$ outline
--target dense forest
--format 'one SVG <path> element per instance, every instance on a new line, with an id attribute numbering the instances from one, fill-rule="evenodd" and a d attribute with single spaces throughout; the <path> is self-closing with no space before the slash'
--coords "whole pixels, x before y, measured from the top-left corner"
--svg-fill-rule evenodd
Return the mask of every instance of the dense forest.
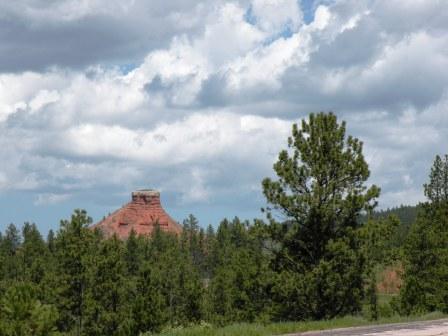
<path id="1" fill-rule="evenodd" d="M 399 219 L 401 224 L 405 228 L 409 228 L 415 221 L 417 217 L 418 212 L 421 207 L 418 205 L 414 206 L 408 205 L 400 205 L 402 206 L 389 208 L 385 210 L 374 210 L 370 217 L 374 219 L 382 218 L 386 218 L 390 216 L 395 216 Z"/>
<path id="2" fill-rule="evenodd" d="M 370 172 L 362 153 L 363 143 L 357 139 L 346 135 L 344 122 L 339 123 L 333 113 L 311 114 L 300 126 L 294 123 L 287 149 L 280 152 L 274 167 L 276 178 L 262 180 L 262 189 L 267 201 L 263 219 L 248 221 L 223 219 L 216 228 L 203 228 L 192 214 L 183 221 L 183 230 L 180 236 L 165 233 L 158 228 L 151 237 L 132 234 L 125 242 L 117 238 L 103 239 L 101 231 L 89 229 L 92 220 L 84 210 L 75 210 L 70 219 L 61 221 L 59 230 L 43 238 L 35 224 L 25 223 L 20 229 L 12 224 L 0 235 L 0 335 L 141 335 L 158 332 L 166 328 L 204 323 L 224 325 L 236 322 L 259 322 L 331 319 L 338 316 L 362 314 L 376 320 L 382 314 L 411 314 L 439 310 L 448 313 L 448 246 L 448 157 L 437 156 L 424 189 L 428 201 L 416 207 L 403 207 L 374 212 L 380 193 L 379 186 L 366 187 Z M 384 309 L 378 301 L 378 270 L 393 264 L 401 270 L 402 284 L 400 292 Z"/>

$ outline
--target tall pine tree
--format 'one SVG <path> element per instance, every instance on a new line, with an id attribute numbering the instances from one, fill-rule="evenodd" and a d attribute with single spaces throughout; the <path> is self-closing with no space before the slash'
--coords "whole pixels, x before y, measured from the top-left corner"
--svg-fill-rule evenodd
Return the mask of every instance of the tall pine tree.
<path id="1" fill-rule="evenodd" d="M 53 302 L 58 308 L 60 314 L 58 322 L 59 329 L 62 331 L 70 331 L 77 335 L 82 335 L 83 331 L 85 312 L 84 313 L 86 303 L 85 299 L 86 289 L 88 282 L 88 272 L 87 263 L 89 255 L 93 254 L 95 237 L 93 233 L 87 226 L 93 221 L 84 210 L 75 210 L 70 220 L 63 220 L 55 242 L 55 260 L 57 264 L 53 280 L 49 279 L 52 283 L 54 287 Z"/>
<path id="2" fill-rule="evenodd" d="M 269 221 L 274 257 L 273 268 L 281 274 L 276 292 L 277 299 L 280 303 L 278 312 L 279 318 L 301 319 L 312 318 L 317 319 L 328 318 L 358 311 L 363 293 L 362 273 L 364 269 L 363 262 L 355 232 L 359 225 L 358 218 L 362 211 L 370 211 L 376 204 L 375 200 L 379 195 L 379 188 L 373 186 L 369 188 L 365 185 L 370 173 L 362 152 L 363 146 L 362 142 L 351 136 L 346 136 L 346 122 L 338 123 L 336 116 L 331 113 L 310 114 L 308 121 L 303 120 L 301 126 L 293 125 L 292 136 L 288 138 L 288 149 L 280 152 L 278 160 L 273 167 L 279 179 L 263 179 L 263 191 L 270 206 L 266 209 Z"/>

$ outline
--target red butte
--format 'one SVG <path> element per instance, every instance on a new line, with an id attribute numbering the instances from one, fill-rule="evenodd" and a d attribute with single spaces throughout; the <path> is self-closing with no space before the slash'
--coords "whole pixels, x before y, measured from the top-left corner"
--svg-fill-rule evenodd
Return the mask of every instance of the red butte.
<path id="1" fill-rule="evenodd" d="M 160 192 L 153 190 L 140 190 L 132 192 L 132 201 L 128 203 L 121 208 L 91 227 L 92 229 L 99 228 L 107 239 L 115 234 L 121 239 L 127 239 L 133 229 L 137 235 L 151 235 L 158 224 L 163 231 L 178 234 L 182 231 L 181 226 L 170 217 L 161 206 L 160 197 Z"/>

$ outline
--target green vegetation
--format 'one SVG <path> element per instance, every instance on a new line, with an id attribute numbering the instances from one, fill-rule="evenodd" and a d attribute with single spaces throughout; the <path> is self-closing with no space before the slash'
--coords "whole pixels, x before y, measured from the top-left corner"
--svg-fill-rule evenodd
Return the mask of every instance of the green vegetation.
<path id="1" fill-rule="evenodd" d="M 395 217 L 399 220 L 399 225 L 396 230 L 391 239 L 393 245 L 397 247 L 402 247 L 409 233 L 410 229 L 412 225 L 416 220 L 418 214 L 421 209 L 421 204 L 414 206 L 410 206 L 402 205 L 398 207 L 395 207 L 384 210 L 375 210 L 368 216 L 366 215 L 360 216 L 361 223 L 365 223 L 369 218 L 376 220 L 379 220 L 384 218 Z"/>
<path id="2" fill-rule="evenodd" d="M 365 257 L 362 253 L 358 218 L 363 210 L 368 212 L 373 209 L 380 191 L 376 186 L 366 187 L 365 184 L 370 174 L 362 153 L 363 144 L 358 139 L 345 135 L 345 122 L 339 125 L 335 115 L 321 113 L 316 115 L 311 114 L 308 122 L 304 120 L 300 128 L 293 124 L 292 136 L 288 140 L 289 150 L 280 151 L 278 161 L 273 165 L 279 180 L 263 179 L 263 191 L 271 207 L 266 210 L 270 222 L 268 228 L 273 245 L 273 268 L 281 279 L 273 289 L 274 299 L 277 303 L 275 315 L 279 320 L 326 319 L 359 312 L 364 294 L 363 275 L 366 271 Z M 275 213 L 280 213 L 284 219 L 280 223 L 275 219 Z"/>
<path id="3" fill-rule="evenodd" d="M 400 299 L 401 308 L 402 312 L 407 314 L 417 312 L 439 310 L 443 312 L 448 312 L 448 247 L 447 243 L 448 239 L 448 154 L 443 158 L 436 156 L 430 175 L 430 182 L 424 185 L 425 195 L 429 198 L 427 202 L 421 205 L 422 209 L 419 214 L 415 223 L 412 227 L 403 250 L 404 271 L 403 284 Z"/>
<path id="4" fill-rule="evenodd" d="M 305 330 L 361 325 L 375 321 L 388 322 L 409 320 L 407 315 L 438 311 L 448 313 L 448 246 L 448 158 L 437 157 L 425 190 L 429 202 L 419 205 L 415 223 L 400 222 L 400 218 L 411 221 L 413 209 L 399 208 L 394 216 L 385 216 L 395 211 L 373 213 L 380 190 L 375 186 L 368 186 L 369 169 L 362 153 L 362 142 L 346 134 L 345 122 L 339 123 L 335 115 L 320 113 L 311 115 L 300 127 L 294 124 L 287 149 L 280 152 L 274 167 L 277 177 L 264 179 L 262 185 L 269 206 L 264 210 L 268 220 L 242 221 L 238 218 L 222 220 L 216 229 L 210 226 L 205 231 L 192 214 L 184 222 L 181 236 L 170 235 L 157 228 L 151 237 L 131 235 L 125 242 L 117 238 L 103 239 L 101 232 L 88 229 L 92 221 L 85 211 L 76 210 L 70 219 L 61 221 L 58 232 L 50 231 L 45 241 L 34 224 L 25 223 L 21 230 L 11 224 L 0 237 L 0 336 L 51 335 L 147 335 L 161 332 L 165 335 L 266 335 Z M 383 270 L 395 268 L 403 273 L 403 286 L 399 295 L 378 295 L 379 275 Z"/>
<path id="5" fill-rule="evenodd" d="M 406 322 L 430 320 L 444 318 L 447 316 L 438 312 L 429 313 L 429 314 L 414 316 L 396 316 L 389 318 L 383 318 L 377 321 L 374 321 L 357 316 L 348 316 L 331 320 L 327 320 L 303 322 L 281 322 L 268 324 L 252 323 L 251 324 L 245 323 L 233 324 L 228 326 L 215 328 L 207 324 L 186 328 L 179 328 L 169 329 L 157 335 L 164 336 L 238 336 L 242 335 L 253 336 L 266 336 L 318 330 L 325 330 L 339 328 L 344 328 L 365 326 L 375 324 L 402 323 Z"/>

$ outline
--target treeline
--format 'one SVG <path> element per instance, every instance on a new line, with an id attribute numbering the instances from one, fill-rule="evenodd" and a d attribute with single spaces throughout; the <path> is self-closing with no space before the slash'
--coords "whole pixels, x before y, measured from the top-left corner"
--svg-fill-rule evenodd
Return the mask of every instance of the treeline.
<path id="1" fill-rule="evenodd" d="M 373 211 L 370 217 L 374 219 L 382 218 L 386 218 L 390 216 L 396 216 L 400 221 L 401 225 L 408 228 L 414 223 L 417 217 L 418 213 L 422 206 L 418 205 L 413 206 L 411 205 L 399 205 L 401 206 L 389 208 L 384 210 L 377 210 Z"/>
<path id="2" fill-rule="evenodd" d="M 45 240 L 34 224 L 26 223 L 20 231 L 11 223 L 0 239 L 0 335 L 137 335 L 147 332 L 156 332 L 168 327 L 185 326 L 203 322 L 220 325 L 236 322 L 262 322 L 331 317 L 355 312 L 361 308 L 341 300 L 345 295 L 334 293 L 341 297 L 316 298 L 295 296 L 307 294 L 298 292 L 290 274 L 276 271 L 272 266 L 272 242 L 266 237 L 266 225 L 260 221 L 250 223 L 236 218 L 230 221 L 225 218 L 215 231 L 211 226 L 207 230 L 201 229 L 193 214 L 183 222 L 183 231 L 180 238 L 157 229 L 152 237 L 137 236 L 133 233 L 125 242 L 116 238 L 102 239 L 101 232 L 89 230 L 90 219 L 84 211 L 76 211 L 70 220 L 61 222 L 61 226 L 56 235 L 51 231 Z M 361 266 L 345 263 L 343 268 L 359 281 L 363 281 L 363 273 L 356 274 Z M 366 245 L 364 253 L 383 254 L 382 247 Z M 340 290 L 351 291 L 345 275 L 337 283 Z M 310 305 L 318 303 L 325 306 L 316 311 Z M 349 299 L 363 299 L 363 293 L 356 293 L 358 297 Z M 329 308 L 331 304 L 347 305 Z M 320 284 L 322 290 L 330 284 Z M 317 316 L 324 312 L 329 315 Z"/>
<path id="3" fill-rule="evenodd" d="M 131 235 L 125 242 L 117 238 L 103 239 L 100 231 L 90 230 L 91 220 L 83 210 L 76 210 L 70 220 L 62 221 L 59 230 L 44 239 L 34 224 L 25 224 L 20 232 L 11 224 L 0 238 L 0 336 L 42 335 L 141 335 L 158 332 L 164 329 L 203 323 L 222 325 L 237 322 L 261 322 L 329 319 L 350 314 L 363 314 L 374 320 L 385 313 L 377 299 L 378 268 L 397 264 L 403 271 L 403 284 L 400 294 L 387 309 L 387 314 L 407 314 L 438 310 L 448 313 L 448 222 L 448 158 L 437 157 L 425 190 L 429 202 L 419 206 L 417 220 L 410 227 L 408 236 L 399 242 L 401 224 L 397 216 L 372 216 L 380 191 L 376 185 L 366 186 L 370 173 L 362 153 L 363 145 L 359 140 L 345 134 L 345 122 L 339 123 L 334 113 L 313 114 L 299 126 L 294 124 L 287 149 L 280 152 L 274 167 L 276 179 L 263 179 L 262 186 L 268 205 L 263 211 L 267 220 L 244 221 L 224 219 L 215 230 L 210 225 L 205 231 L 192 215 L 184 221 L 182 234 L 178 236 L 165 233 L 157 229 L 151 237 Z"/>
<path id="4" fill-rule="evenodd" d="M 192 216 L 183 222 L 184 229 L 180 238 L 157 229 L 152 237 L 137 236 L 133 233 L 125 242 L 116 238 L 102 239 L 100 232 L 88 229 L 91 220 L 84 211 L 76 211 L 70 221 L 63 221 L 57 234 L 50 233 L 45 241 L 34 224 L 24 224 L 21 234 L 14 225 L 10 225 L 0 240 L 1 281 L 0 286 L 0 335 L 49 335 L 56 331 L 63 333 L 81 335 L 137 335 L 143 332 L 160 330 L 164 326 L 187 325 L 205 320 L 219 324 L 235 321 L 251 321 L 262 318 L 267 298 L 266 286 L 269 275 L 267 261 L 262 252 L 262 240 L 255 227 L 236 218 L 232 221 L 223 220 L 216 232 L 210 227 L 205 231 L 199 228 L 197 220 Z"/>
<path id="5" fill-rule="evenodd" d="M 375 210 L 370 214 L 363 214 L 360 218 L 360 223 L 365 223 L 369 218 L 371 219 L 378 220 L 391 217 L 395 217 L 399 220 L 399 224 L 391 240 L 393 245 L 397 247 L 401 247 L 405 242 L 410 230 L 411 226 L 413 225 L 417 218 L 419 211 L 421 211 L 422 205 L 419 204 L 414 206 L 408 205 L 402 205 L 382 210 Z"/>

